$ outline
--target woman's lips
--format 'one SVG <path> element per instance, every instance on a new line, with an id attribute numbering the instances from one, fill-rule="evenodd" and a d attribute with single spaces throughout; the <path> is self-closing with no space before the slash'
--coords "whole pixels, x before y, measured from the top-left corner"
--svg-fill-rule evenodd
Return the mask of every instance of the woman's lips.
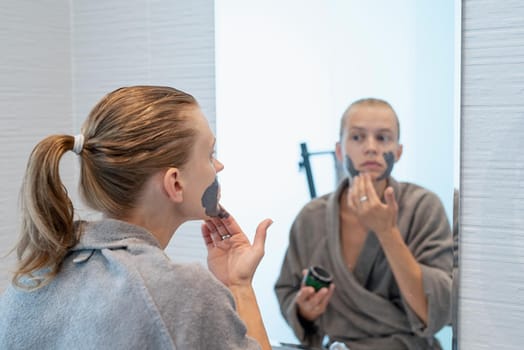
<path id="1" fill-rule="evenodd" d="M 365 162 L 361 164 L 361 167 L 366 170 L 380 170 L 383 168 L 382 164 L 381 164 L 377 162 Z"/>

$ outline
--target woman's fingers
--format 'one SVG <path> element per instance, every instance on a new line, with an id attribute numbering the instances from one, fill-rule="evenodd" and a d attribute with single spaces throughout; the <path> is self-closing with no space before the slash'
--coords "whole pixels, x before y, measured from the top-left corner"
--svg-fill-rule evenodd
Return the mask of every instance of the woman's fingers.
<path id="1" fill-rule="evenodd" d="M 259 223 L 259 224 L 256 230 L 256 231 L 253 242 L 253 246 L 257 249 L 261 250 L 263 253 L 265 249 L 265 243 L 267 235 L 267 231 L 270 225 L 274 222 L 270 219 L 266 219 Z"/>
<path id="2" fill-rule="evenodd" d="M 211 236 L 211 231 L 206 223 L 203 223 L 201 226 L 201 230 L 204 241 L 206 245 L 214 244 Z"/>
<path id="3" fill-rule="evenodd" d="M 215 227 L 217 232 L 221 235 L 226 235 L 228 234 L 232 236 L 236 234 L 242 233 L 242 230 L 232 215 L 231 215 L 221 206 L 222 211 L 228 215 L 223 215 L 219 217 L 213 217 L 206 220 L 206 222 Z"/>
<path id="4" fill-rule="evenodd" d="M 327 292 L 325 296 L 323 296 L 319 304 L 322 310 L 322 312 L 326 309 L 329 302 L 334 292 L 335 286 L 334 282 L 333 284 L 332 282 L 329 287 L 330 288 L 324 288 L 322 289 L 327 289 Z"/>
<path id="5" fill-rule="evenodd" d="M 364 174 L 363 185 L 363 195 L 364 195 L 368 198 L 368 202 L 372 204 L 379 202 L 380 202 L 380 199 L 377 194 L 373 183 L 373 180 L 370 174 Z"/>
<path id="6" fill-rule="evenodd" d="M 320 316 L 325 310 L 333 293 L 334 289 L 334 284 L 332 284 L 329 289 L 327 288 L 322 288 L 317 292 L 315 292 L 314 288 L 309 286 L 303 286 L 297 294 L 296 298 L 296 302 L 300 309 L 302 316 L 309 320 L 313 320 Z"/>
<path id="7" fill-rule="evenodd" d="M 232 236 L 232 235 L 227 229 L 227 227 L 216 220 L 206 220 L 202 227 L 202 231 L 205 242 L 208 245 L 212 243 L 214 246 L 218 246 L 222 243 L 223 244 L 227 243 Z"/>

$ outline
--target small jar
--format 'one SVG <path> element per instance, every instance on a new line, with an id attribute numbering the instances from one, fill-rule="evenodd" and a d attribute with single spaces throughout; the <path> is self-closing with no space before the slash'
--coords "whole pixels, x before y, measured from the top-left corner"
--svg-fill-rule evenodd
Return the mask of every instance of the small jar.
<path id="1" fill-rule="evenodd" d="M 304 284 L 308 286 L 312 286 L 315 290 L 316 293 L 318 291 L 325 286 L 327 289 L 332 282 L 332 275 L 323 268 L 319 266 L 311 266 L 308 270 L 307 274 L 305 275 L 303 280 Z"/>

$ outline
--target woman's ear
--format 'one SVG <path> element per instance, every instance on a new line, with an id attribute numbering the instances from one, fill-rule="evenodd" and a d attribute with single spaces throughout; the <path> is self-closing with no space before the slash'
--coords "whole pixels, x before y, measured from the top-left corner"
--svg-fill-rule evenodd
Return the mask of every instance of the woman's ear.
<path id="1" fill-rule="evenodd" d="M 395 152 L 395 162 L 397 162 L 401 157 L 403 150 L 403 146 L 402 144 L 398 144 L 397 148 Z"/>
<path id="2" fill-rule="evenodd" d="M 343 163 L 342 148 L 340 141 L 337 141 L 335 147 L 335 151 L 336 159 L 341 163 Z"/>
<path id="3" fill-rule="evenodd" d="M 164 190 L 168 197 L 173 201 L 178 203 L 183 201 L 183 186 L 181 180 L 181 174 L 178 168 L 169 168 L 165 173 L 163 179 L 163 184 Z"/>

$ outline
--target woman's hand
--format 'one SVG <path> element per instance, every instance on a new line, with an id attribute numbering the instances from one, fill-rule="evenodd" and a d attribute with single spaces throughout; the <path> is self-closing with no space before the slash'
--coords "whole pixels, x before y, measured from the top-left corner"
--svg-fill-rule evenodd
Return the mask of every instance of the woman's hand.
<path id="1" fill-rule="evenodd" d="M 209 270 L 223 283 L 228 287 L 250 285 L 256 269 L 263 256 L 267 230 L 272 223 L 272 219 L 265 219 L 257 227 L 253 243 L 252 245 L 234 218 L 227 213 L 221 217 L 211 218 L 205 221 L 202 227 L 202 234 L 207 247 L 208 253 L 207 261 Z"/>
<path id="2" fill-rule="evenodd" d="M 385 189 L 384 194 L 385 204 L 377 194 L 371 176 L 365 173 L 353 178 L 353 180 L 348 197 L 348 205 L 356 214 L 363 225 L 370 230 L 374 231 L 379 236 L 390 233 L 397 225 L 398 205 L 394 196 L 393 188 L 389 187 Z"/>
<path id="3" fill-rule="evenodd" d="M 329 288 L 322 287 L 317 293 L 312 286 L 307 286 L 302 282 L 301 288 L 295 298 L 295 302 L 297 303 L 298 311 L 303 318 L 309 321 L 313 321 L 324 313 L 333 294 L 335 287 L 334 283 L 330 284 Z M 307 272 L 307 269 L 302 271 L 304 276 Z"/>

